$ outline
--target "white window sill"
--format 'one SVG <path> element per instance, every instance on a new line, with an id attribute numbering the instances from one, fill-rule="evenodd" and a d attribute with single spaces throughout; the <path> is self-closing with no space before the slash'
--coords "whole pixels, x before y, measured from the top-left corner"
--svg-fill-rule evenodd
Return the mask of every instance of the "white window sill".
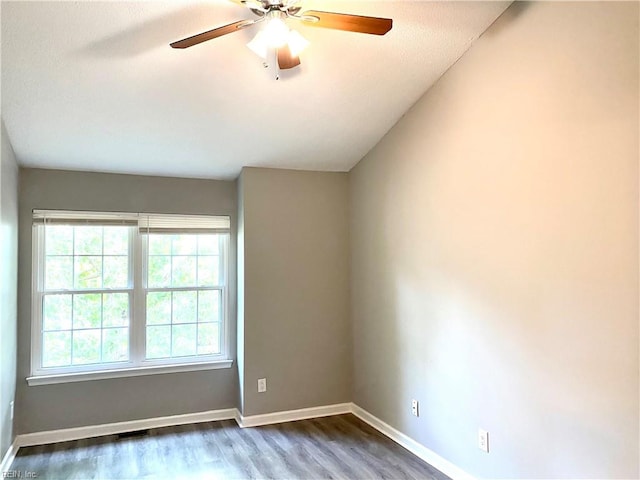
<path id="1" fill-rule="evenodd" d="M 218 360 L 211 362 L 194 363 L 175 365 L 164 365 L 95 371 L 32 376 L 26 378 L 29 386 L 33 386 L 64 383 L 127 377 L 195 371 L 230 368 L 233 364 L 233 360 Z"/>

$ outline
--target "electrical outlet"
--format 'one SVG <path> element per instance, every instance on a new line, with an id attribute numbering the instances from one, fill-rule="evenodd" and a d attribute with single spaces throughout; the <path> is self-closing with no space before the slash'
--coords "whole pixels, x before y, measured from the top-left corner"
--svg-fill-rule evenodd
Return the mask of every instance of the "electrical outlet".
<path id="1" fill-rule="evenodd" d="M 418 400 L 413 399 L 412 402 L 411 411 L 412 415 L 416 416 L 417 418 L 419 415 L 419 404 Z"/>
<path id="2" fill-rule="evenodd" d="M 13 420 L 14 418 L 14 401 L 11 401 L 10 404 L 10 419 Z"/>
<path id="3" fill-rule="evenodd" d="M 487 453 L 489 453 L 489 435 L 487 431 L 480 429 L 478 431 L 478 446 L 479 448 Z"/>
<path id="4" fill-rule="evenodd" d="M 260 378 L 262 379 L 258 379 L 258 393 L 263 393 L 267 391 L 267 387 L 266 378 Z"/>

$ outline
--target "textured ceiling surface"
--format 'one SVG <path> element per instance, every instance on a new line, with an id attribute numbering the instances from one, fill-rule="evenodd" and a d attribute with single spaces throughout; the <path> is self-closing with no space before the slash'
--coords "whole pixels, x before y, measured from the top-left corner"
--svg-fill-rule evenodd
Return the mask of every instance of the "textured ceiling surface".
<path id="1" fill-rule="evenodd" d="M 206 178 L 235 178 L 243 165 L 347 172 L 367 153 L 422 94 L 455 62 L 511 2 L 337 1 L 304 0 L 303 8 L 393 18 L 393 29 L 382 37 L 310 27 L 289 21 L 311 44 L 301 55 L 302 67 L 282 73 L 279 81 L 246 46 L 259 27 L 253 27 L 183 50 L 170 49 L 169 42 L 241 19 L 255 18 L 249 10 L 225 0 L 194 2 L 112 1 L 114 2 L 1 1 L 2 43 L 2 116 L 20 165 L 33 167 Z"/>

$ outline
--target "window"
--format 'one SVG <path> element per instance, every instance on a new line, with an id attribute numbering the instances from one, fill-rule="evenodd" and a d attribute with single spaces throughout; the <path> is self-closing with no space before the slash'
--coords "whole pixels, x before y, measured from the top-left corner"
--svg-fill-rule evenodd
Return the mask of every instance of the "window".
<path id="1" fill-rule="evenodd" d="M 32 345 L 32 378 L 38 377 L 93 372 L 144 370 L 161 372 L 163 367 L 212 365 L 217 361 L 227 360 L 226 326 L 229 217 L 46 211 L 34 211 L 34 279 Z"/>

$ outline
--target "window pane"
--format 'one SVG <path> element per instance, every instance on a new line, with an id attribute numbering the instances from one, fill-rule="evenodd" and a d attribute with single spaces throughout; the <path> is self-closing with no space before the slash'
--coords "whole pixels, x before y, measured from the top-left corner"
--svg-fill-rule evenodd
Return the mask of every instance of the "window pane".
<path id="1" fill-rule="evenodd" d="M 219 255 L 219 236 L 215 235 L 200 234 L 198 237 L 198 255 Z"/>
<path id="2" fill-rule="evenodd" d="M 171 255 L 171 247 L 172 235 L 162 235 L 152 234 L 147 236 L 149 244 L 149 255 Z"/>
<path id="3" fill-rule="evenodd" d="M 219 323 L 202 323 L 198 325 L 198 339 L 197 354 L 215 354 L 220 353 L 219 328 Z"/>
<path id="4" fill-rule="evenodd" d="M 185 292 L 174 292 L 173 294 L 172 323 L 193 323 L 197 322 L 197 292 L 193 291 L 189 291 Z"/>
<path id="5" fill-rule="evenodd" d="M 47 256 L 45 262 L 45 289 L 72 289 L 73 285 L 73 257 L 69 256 Z"/>
<path id="6" fill-rule="evenodd" d="M 128 284 L 128 256 L 105 256 L 103 259 L 104 265 L 103 288 L 126 288 Z"/>
<path id="7" fill-rule="evenodd" d="M 192 234 L 183 234 L 181 235 L 173 235 L 172 248 L 172 255 L 197 255 L 197 236 Z"/>
<path id="8" fill-rule="evenodd" d="M 148 277 L 148 286 L 152 288 L 170 286 L 171 278 L 171 257 L 167 256 L 149 256 Z"/>
<path id="9" fill-rule="evenodd" d="M 146 358 L 150 359 L 157 358 L 166 358 L 171 356 L 171 326 L 149 326 L 146 330 Z"/>
<path id="10" fill-rule="evenodd" d="M 103 327 L 124 326 L 129 326 L 129 295 L 126 293 L 117 293 L 115 294 L 103 294 Z"/>
<path id="11" fill-rule="evenodd" d="M 101 294 L 82 294 L 73 296 L 73 329 L 84 328 L 99 328 L 101 324 L 101 311 L 102 309 Z"/>
<path id="12" fill-rule="evenodd" d="M 44 239 L 44 286 L 42 310 L 42 363 L 43 367 L 64 367 L 129 361 L 131 357 L 132 294 L 128 289 L 132 288 L 133 268 L 138 269 L 145 264 L 144 259 L 131 264 L 131 241 L 138 233 L 130 226 L 98 226 L 92 225 L 70 226 L 58 225 L 41 227 Z M 146 285 L 136 286 L 159 290 L 168 287 L 169 291 L 147 292 L 145 328 L 146 358 L 153 359 L 215 354 L 221 352 L 221 339 L 223 301 L 219 290 L 198 291 L 198 287 L 215 287 L 221 283 L 222 253 L 219 234 L 152 234 L 141 237 L 148 242 Z M 45 290 L 62 290 L 85 289 L 94 291 L 49 293 Z M 128 290 L 116 293 L 109 289 Z"/>
<path id="13" fill-rule="evenodd" d="M 72 255 L 73 251 L 73 227 L 69 226 L 47 226 L 45 228 L 45 235 L 46 255 Z"/>
<path id="14" fill-rule="evenodd" d="M 220 320 L 220 293 L 217 289 L 213 291 L 202 291 L 198 292 L 198 322 L 216 322 Z"/>
<path id="15" fill-rule="evenodd" d="M 219 256 L 200 256 L 198 259 L 198 286 L 215 286 L 219 285 Z"/>
<path id="16" fill-rule="evenodd" d="M 90 226 L 79 226 L 74 229 L 75 236 L 74 241 L 74 255 L 102 255 L 102 227 Z"/>
<path id="17" fill-rule="evenodd" d="M 183 356 L 194 355 L 197 353 L 196 342 L 196 325 L 174 325 L 172 334 L 172 356 Z"/>
<path id="18" fill-rule="evenodd" d="M 172 259 L 172 286 L 177 287 L 192 286 L 196 285 L 196 256 L 174 256 Z"/>
<path id="19" fill-rule="evenodd" d="M 67 330 L 71 329 L 72 311 L 72 295 L 48 295 L 44 297 L 43 320 L 43 328 L 45 331 L 58 330 Z"/>
<path id="20" fill-rule="evenodd" d="M 104 227 L 104 255 L 128 255 L 129 227 Z"/>
<path id="21" fill-rule="evenodd" d="M 100 353 L 101 333 L 101 329 L 94 329 L 90 330 L 73 331 L 73 357 L 72 361 L 73 365 L 96 363 L 100 362 Z"/>
<path id="22" fill-rule="evenodd" d="M 80 289 L 89 288 L 102 288 L 102 257 L 98 256 L 77 256 L 73 258 L 75 262 L 74 269 L 74 281 L 75 287 Z"/>
<path id="23" fill-rule="evenodd" d="M 71 362 L 71 332 L 48 332 L 43 334 L 43 357 L 42 361 L 43 367 L 53 367 L 69 365 Z"/>
<path id="24" fill-rule="evenodd" d="M 171 292 L 149 292 L 147 295 L 147 302 L 146 321 L 147 325 L 156 324 L 171 324 Z"/>
<path id="25" fill-rule="evenodd" d="M 129 357 L 128 352 L 129 345 L 128 332 L 128 328 L 108 328 L 103 330 L 102 355 L 102 362 L 110 362 L 127 361 Z"/>

